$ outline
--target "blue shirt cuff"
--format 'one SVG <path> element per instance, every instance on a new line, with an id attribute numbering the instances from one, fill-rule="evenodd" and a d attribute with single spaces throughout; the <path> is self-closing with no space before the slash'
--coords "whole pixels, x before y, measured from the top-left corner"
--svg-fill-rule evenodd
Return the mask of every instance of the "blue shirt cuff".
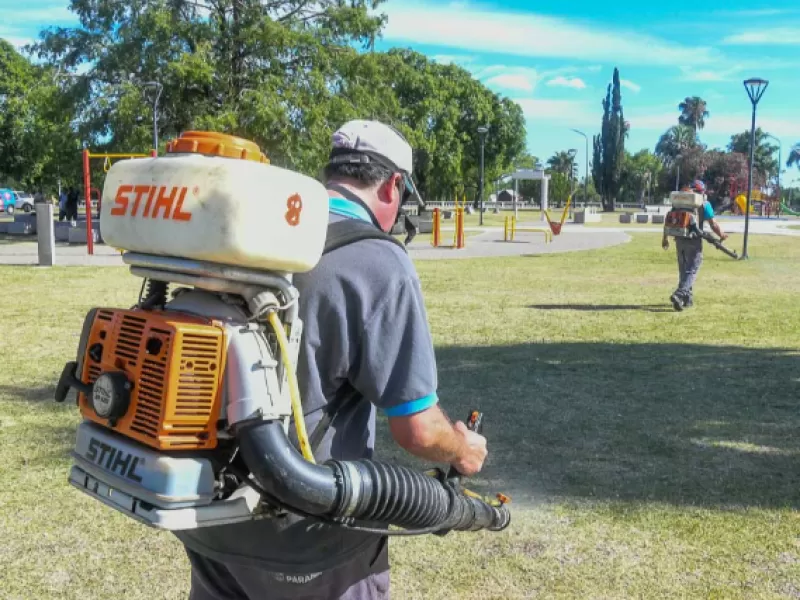
<path id="1" fill-rule="evenodd" d="M 438 397 L 436 393 L 434 393 L 419 399 L 410 401 L 394 406 L 384 410 L 385 414 L 389 417 L 407 416 L 424 411 L 425 410 L 438 403 Z"/>

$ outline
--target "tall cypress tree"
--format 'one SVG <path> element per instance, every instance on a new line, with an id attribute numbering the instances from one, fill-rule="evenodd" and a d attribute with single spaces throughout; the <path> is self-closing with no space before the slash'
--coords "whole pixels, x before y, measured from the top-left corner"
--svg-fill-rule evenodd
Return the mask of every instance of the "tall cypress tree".
<path id="1" fill-rule="evenodd" d="M 593 162 L 593 177 L 596 189 L 601 194 L 604 211 L 614 211 L 616 197 L 620 188 L 622 168 L 624 159 L 624 141 L 627 131 L 621 101 L 619 71 L 615 67 L 612 82 L 608 87 L 606 96 L 603 102 L 604 111 L 600 135 L 593 138 L 594 153 Z"/>

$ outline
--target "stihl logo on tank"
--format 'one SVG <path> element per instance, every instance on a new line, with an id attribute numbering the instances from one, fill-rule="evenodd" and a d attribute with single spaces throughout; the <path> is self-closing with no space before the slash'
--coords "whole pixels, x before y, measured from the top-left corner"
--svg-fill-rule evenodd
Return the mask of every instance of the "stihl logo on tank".
<path id="1" fill-rule="evenodd" d="M 121 185 L 116 194 L 110 214 L 114 216 L 126 216 L 179 221 L 191 221 L 192 213 L 183 211 L 183 206 L 188 190 L 187 186 L 179 187 L 136 185 Z M 195 196 L 199 191 L 196 187 L 191 191 Z"/>

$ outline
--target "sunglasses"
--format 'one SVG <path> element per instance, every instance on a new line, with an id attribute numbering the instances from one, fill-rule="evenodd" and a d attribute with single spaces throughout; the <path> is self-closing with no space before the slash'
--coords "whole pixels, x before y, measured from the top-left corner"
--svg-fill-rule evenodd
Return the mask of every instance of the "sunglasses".
<path id="1" fill-rule="evenodd" d="M 402 181 L 402 186 L 398 183 L 398 189 L 401 196 L 401 200 L 400 205 L 405 204 L 413 195 L 413 186 L 409 179 L 407 175 L 403 174 Z"/>

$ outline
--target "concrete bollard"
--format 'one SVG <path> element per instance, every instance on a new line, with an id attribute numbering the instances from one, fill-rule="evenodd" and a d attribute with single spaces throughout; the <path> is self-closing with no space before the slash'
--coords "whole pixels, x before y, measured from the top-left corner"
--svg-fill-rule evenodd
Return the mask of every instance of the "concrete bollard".
<path id="1" fill-rule="evenodd" d="M 39 203 L 36 207 L 36 225 L 38 244 L 38 257 L 40 266 L 53 266 L 55 262 L 55 236 L 53 214 L 53 205 L 50 203 Z"/>

